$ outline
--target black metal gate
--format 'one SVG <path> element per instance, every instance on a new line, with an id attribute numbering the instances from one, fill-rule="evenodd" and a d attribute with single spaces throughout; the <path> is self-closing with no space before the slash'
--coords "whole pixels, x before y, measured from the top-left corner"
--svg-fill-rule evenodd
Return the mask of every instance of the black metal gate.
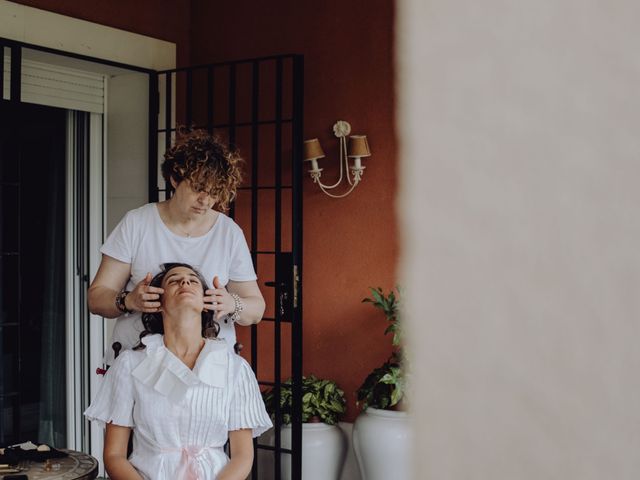
<path id="1" fill-rule="evenodd" d="M 177 125 L 204 129 L 221 137 L 239 149 L 246 162 L 246 178 L 229 213 L 242 228 L 247 237 L 254 265 L 267 306 L 263 322 L 250 328 L 250 335 L 238 328 L 238 337 L 241 342 L 250 344 L 250 361 L 261 386 L 273 389 L 276 399 L 280 397 L 285 377 L 292 377 L 292 439 L 290 448 L 284 448 L 281 439 L 282 410 L 276 400 L 274 439 L 273 445 L 255 440 L 257 451 L 272 453 L 275 479 L 281 478 L 282 462 L 290 456 L 292 479 L 301 478 L 302 404 L 302 298 L 301 278 L 302 242 L 302 174 L 303 57 L 299 55 L 275 56 L 209 64 L 158 72 L 150 75 L 149 196 L 151 201 L 166 199 L 171 195 L 171 186 L 164 182 L 159 171 L 159 160 L 174 138 Z M 260 455 L 256 454 L 251 478 L 258 479 Z"/>

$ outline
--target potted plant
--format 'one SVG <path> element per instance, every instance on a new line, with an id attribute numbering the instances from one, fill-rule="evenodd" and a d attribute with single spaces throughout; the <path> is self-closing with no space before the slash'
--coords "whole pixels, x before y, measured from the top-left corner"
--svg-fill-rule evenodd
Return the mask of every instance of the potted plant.
<path id="1" fill-rule="evenodd" d="M 392 333 L 392 353 L 383 365 L 374 369 L 366 378 L 357 391 L 357 404 L 362 407 L 362 412 L 355 421 L 353 433 L 353 446 L 363 480 L 379 480 L 391 478 L 409 478 L 411 435 L 410 420 L 408 414 L 402 409 L 405 392 L 405 365 L 402 342 L 402 327 L 399 319 L 400 295 L 390 291 L 386 296 L 381 288 L 370 288 L 371 296 L 362 300 L 366 303 L 370 303 L 376 308 L 381 310 L 389 323 L 384 334 Z"/>
<path id="2" fill-rule="evenodd" d="M 389 324 L 384 333 L 385 335 L 391 333 L 393 350 L 389 359 L 380 367 L 374 369 L 367 377 L 357 391 L 357 402 L 365 412 L 369 406 L 378 409 L 396 409 L 404 397 L 405 385 L 404 373 L 402 367 L 401 327 L 398 319 L 399 297 L 392 290 L 386 296 L 381 288 L 369 288 L 373 296 L 362 299 L 362 303 L 370 303 L 383 312 Z"/>
<path id="3" fill-rule="evenodd" d="M 346 439 L 337 424 L 346 409 L 345 393 L 332 381 L 310 375 L 302 378 L 302 417 L 303 425 L 302 448 L 302 477 L 306 480 L 339 480 L 346 453 Z M 281 437 L 281 447 L 291 448 L 292 388 L 292 379 L 288 379 L 281 386 L 279 403 L 282 416 Z M 273 388 L 262 394 L 267 410 L 271 415 L 275 415 L 276 397 Z M 291 479 L 291 468 L 290 455 L 282 454 L 282 479 Z M 274 439 L 273 434 L 266 440 L 273 445 Z"/>

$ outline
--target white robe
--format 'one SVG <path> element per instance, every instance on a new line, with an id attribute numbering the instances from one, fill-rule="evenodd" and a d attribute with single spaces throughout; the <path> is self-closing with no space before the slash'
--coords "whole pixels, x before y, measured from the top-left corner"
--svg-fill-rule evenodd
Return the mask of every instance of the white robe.
<path id="1" fill-rule="evenodd" d="M 144 336 L 145 350 L 129 350 L 122 352 L 108 371 L 95 399 L 84 413 L 89 420 L 104 424 L 109 423 L 133 428 L 133 452 L 129 460 L 144 478 L 156 480 L 190 478 L 215 479 L 228 460 L 223 448 L 227 440 L 229 431 L 251 428 L 254 438 L 273 426 L 266 411 L 255 376 L 248 363 L 240 356 L 230 352 L 224 340 L 207 340 L 192 371 L 165 347 L 162 334 Z"/>

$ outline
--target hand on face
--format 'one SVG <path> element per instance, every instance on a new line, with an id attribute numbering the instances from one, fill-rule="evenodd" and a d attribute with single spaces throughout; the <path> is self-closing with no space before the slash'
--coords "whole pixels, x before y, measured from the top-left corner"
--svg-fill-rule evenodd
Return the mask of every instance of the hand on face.
<path id="1" fill-rule="evenodd" d="M 134 311 L 153 313 L 161 310 L 160 295 L 164 293 L 164 288 L 150 286 L 152 275 L 148 272 L 144 279 L 137 284 L 133 290 L 129 293 L 125 299 L 125 304 L 128 309 Z"/>
<path id="2" fill-rule="evenodd" d="M 220 320 L 225 315 L 233 313 L 235 309 L 235 302 L 233 298 L 223 285 L 221 283 L 217 275 L 213 277 L 213 288 L 209 289 L 205 292 L 204 303 L 205 301 L 205 309 L 216 312 L 215 317 L 216 320 Z"/>

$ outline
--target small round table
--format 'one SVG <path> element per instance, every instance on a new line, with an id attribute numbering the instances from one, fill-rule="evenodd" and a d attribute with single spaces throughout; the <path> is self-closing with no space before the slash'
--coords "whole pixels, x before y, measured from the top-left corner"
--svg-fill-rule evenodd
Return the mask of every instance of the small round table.
<path id="1" fill-rule="evenodd" d="M 96 478 L 98 473 L 98 463 L 95 458 L 87 454 L 72 450 L 60 449 L 70 455 L 67 457 L 52 459 L 49 461 L 53 465 L 59 464 L 59 468 L 53 469 L 49 471 L 45 471 L 45 462 L 28 462 L 28 468 L 19 473 L 28 475 L 29 480 L 92 480 Z"/>

